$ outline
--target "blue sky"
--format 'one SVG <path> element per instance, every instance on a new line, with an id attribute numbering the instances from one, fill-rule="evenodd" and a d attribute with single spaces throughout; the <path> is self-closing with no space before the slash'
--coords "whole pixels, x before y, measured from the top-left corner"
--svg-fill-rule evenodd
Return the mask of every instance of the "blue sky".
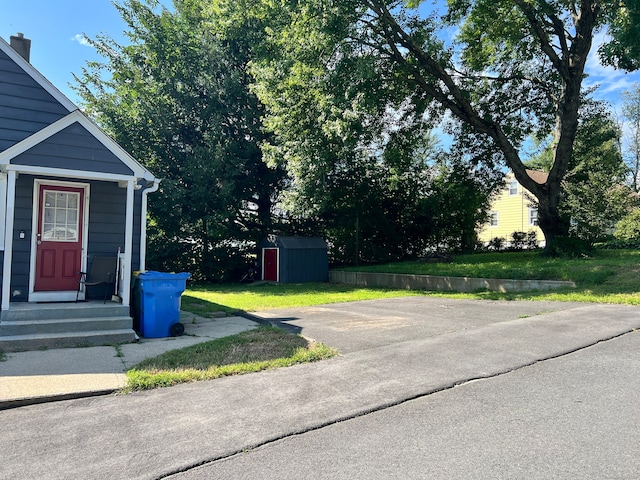
<path id="1" fill-rule="evenodd" d="M 11 35 L 21 32 L 32 40 L 31 63 L 60 90 L 73 101 L 77 101 L 75 94 L 67 85 L 73 82 L 72 72 L 79 76 L 87 60 L 100 60 L 92 48 L 82 42 L 83 34 L 93 39 L 97 34 L 105 33 L 118 41 L 124 42 L 123 31 L 125 26 L 110 0 L 0 0 L 0 36 L 8 42 Z M 585 81 L 585 85 L 601 84 L 597 95 L 615 105 L 620 101 L 620 93 L 631 86 L 634 82 L 640 82 L 640 73 L 628 74 L 601 66 L 594 53 L 589 62 L 590 78 Z M 165 0 L 164 4 L 171 4 L 170 0 Z"/>
<path id="2" fill-rule="evenodd" d="M 99 59 L 92 48 L 82 43 L 82 33 L 92 38 L 101 33 L 107 33 L 113 38 L 123 40 L 124 24 L 110 0 L 0 0 L 0 35 L 7 43 L 11 35 L 21 32 L 32 41 L 31 50 L 31 63 L 36 68 L 64 94 L 76 103 L 77 97 L 67 85 L 73 82 L 72 72 L 79 76 L 86 61 Z"/>

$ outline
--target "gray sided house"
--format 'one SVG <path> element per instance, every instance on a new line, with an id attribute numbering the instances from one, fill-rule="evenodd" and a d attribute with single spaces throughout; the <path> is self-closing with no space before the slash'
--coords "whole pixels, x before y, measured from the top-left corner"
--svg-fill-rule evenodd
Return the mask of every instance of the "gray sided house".
<path id="1" fill-rule="evenodd" d="M 118 293 L 123 307 L 129 306 L 132 270 L 144 269 L 145 255 L 147 194 L 158 189 L 159 181 L 89 119 L 29 63 L 29 41 L 20 35 L 11 38 L 11 45 L 0 38 L 0 204 L 0 256 L 2 260 L 0 300 L 3 320 L 7 312 L 23 303 L 75 301 L 78 289 L 79 271 L 86 271 L 95 256 L 119 256 L 120 264 Z M 80 298 L 84 299 L 85 291 L 80 291 Z"/>
<path id="2" fill-rule="evenodd" d="M 295 237 L 271 235 L 258 244 L 258 251 L 261 267 L 261 276 L 262 280 L 285 283 L 326 282 L 328 278 L 328 247 L 324 239 L 316 237 Z"/>

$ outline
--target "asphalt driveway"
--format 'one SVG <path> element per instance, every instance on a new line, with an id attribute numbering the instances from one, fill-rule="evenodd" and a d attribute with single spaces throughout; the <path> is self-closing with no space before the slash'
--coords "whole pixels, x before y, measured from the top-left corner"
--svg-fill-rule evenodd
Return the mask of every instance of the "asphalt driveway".
<path id="1" fill-rule="evenodd" d="M 586 305 L 582 303 L 553 302 L 483 301 L 411 296 L 399 298 L 333 304 L 318 306 L 257 312 L 252 315 L 288 330 L 325 343 L 339 349 L 342 354 L 423 338 L 429 338 L 480 327 L 486 325 L 552 314 L 567 314 Z"/>

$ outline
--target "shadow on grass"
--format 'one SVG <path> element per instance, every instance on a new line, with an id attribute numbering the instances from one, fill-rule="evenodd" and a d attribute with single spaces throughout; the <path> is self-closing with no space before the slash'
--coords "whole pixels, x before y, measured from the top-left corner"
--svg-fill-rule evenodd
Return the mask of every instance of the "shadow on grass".
<path id="1" fill-rule="evenodd" d="M 235 313 L 237 309 L 195 297 L 187 293 L 182 295 L 181 300 L 181 309 L 182 309 L 203 317 L 209 317 L 218 312 L 223 312 L 228 314 Z"/>

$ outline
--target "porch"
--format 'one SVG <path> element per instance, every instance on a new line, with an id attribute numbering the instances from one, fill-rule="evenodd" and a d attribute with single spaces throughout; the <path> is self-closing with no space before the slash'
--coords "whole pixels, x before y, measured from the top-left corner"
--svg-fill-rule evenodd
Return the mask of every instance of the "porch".
<path id="1" fill-rule="evenodd" d="M 137 338 L 133 328 L 133 323 L 128 306 L 109 301 L 105 304 L 101 300 L 84 302 L 42 303 L 12 302 L 9 310 L 2 310 L 0 317 L 0 350 L 7 352 L 55 348 L 102 345 L 134 342 Z"/>

